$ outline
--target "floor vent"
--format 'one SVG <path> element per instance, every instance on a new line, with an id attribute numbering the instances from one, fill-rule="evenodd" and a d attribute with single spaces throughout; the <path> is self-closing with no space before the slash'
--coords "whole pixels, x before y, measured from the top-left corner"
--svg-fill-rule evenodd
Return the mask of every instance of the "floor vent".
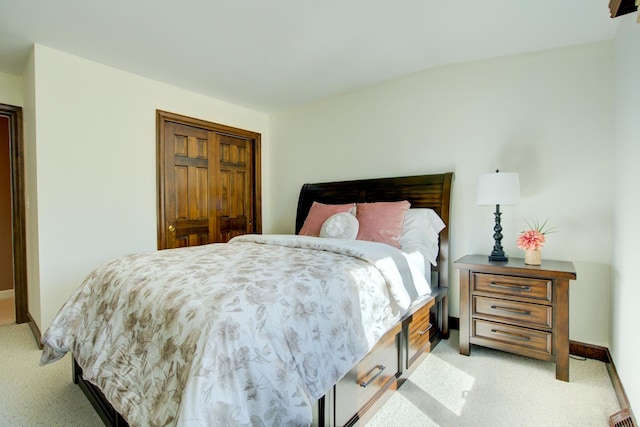
<path id="1" fill-rule="evenodd" d="M 628 409 L 624 409 L 610 416 L 609 422 L 611 427 L 637 427 Z"/>

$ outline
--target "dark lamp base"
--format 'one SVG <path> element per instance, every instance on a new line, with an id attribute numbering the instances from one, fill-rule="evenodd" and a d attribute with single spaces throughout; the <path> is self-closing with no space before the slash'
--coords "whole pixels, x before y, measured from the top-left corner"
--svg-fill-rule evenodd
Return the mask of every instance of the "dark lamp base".
<path id="1" fill-rule="evenodd" d="M 502 237 L 501 216 L 500 209 L 499 205 L 496 205 L 495 217 L 494 236 L 494 246 L 492 251 L 488 258 L 489 261 L 493 261 L 504 262 L 508 261 L 508 259 L 504 252 L 503 248 L 501 244 Z"/>
<path id="2" fill-rule="evenodd" d="M 488 258 L 489 261 L 508 261 L 508 257 L 504 255 L 490 255 Z"/>

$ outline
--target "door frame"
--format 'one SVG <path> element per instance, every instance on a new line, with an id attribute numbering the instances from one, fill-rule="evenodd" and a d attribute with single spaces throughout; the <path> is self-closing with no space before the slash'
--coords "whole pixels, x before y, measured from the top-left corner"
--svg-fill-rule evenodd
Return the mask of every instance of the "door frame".
<path id="1" fill-rule="evenodd" d="M 247 139 L 253 141 L 254 159 L 253 181 L 254 203 L 254 218 L 251 219 L 255 226 L 255 233 L 262 234 L 261 179 L 261 134 L 259 133 L 203 120 L 161 110 L 156 110 L 156 128 L 157 142 L 156 146 L 157 194 L 158 207 L 157 212 L 157 241 L 158 249 L 167 249 L 167 238 L 165 226 L 166 219 L 165 204 L 165 179 L 163 171 L 165 160 L 165 134 L 164 130 L 166 122 L 171 122 L 201 128 L 213 132 Z"/>
<path id="2" fill-rule="evenodd" d="M 0 115 L 9 118 L 9 136 L 11 187 L 11 199 L 13 250 L 14 285 L 16 323 L 24 323 L 29 322 L 28 305 L 26 242 L 26 225 L 25 208 L 26 204 L 25 191 L 24 148 L 22 112 L 22 107 L 0 104 Z"/>

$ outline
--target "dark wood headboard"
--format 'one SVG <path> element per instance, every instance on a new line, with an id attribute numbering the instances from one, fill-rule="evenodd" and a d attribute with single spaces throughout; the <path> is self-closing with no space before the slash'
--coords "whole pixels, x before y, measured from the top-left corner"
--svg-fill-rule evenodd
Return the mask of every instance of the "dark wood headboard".
<path id="1" fill-rule="evenodd" d="M 448 173 L 403 177 L 369 179 L 320 183 L 309 183 L 302 186 L 298 202 L 296 221 L 296 234 L 299 232 L 314 201 L 327 204 L 337 204 L 354 202 L 359 203 L 383 201 L 395 201 L 408 200 L 413 208 L 430 208 L 437 212 L 447 226 L 440 234 L 440 250 L 438 258 L 438 267 L 433 269 L 439 272 L 439 287 L 448 287 L 448 280 L 450 205 L 453 172 Z"/>

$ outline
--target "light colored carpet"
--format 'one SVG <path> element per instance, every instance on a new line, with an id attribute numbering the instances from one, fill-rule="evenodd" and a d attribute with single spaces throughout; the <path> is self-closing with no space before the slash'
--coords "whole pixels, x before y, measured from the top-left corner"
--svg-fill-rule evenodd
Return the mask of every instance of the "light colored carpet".
<path id="1" fill-rule="evenodd" d="M 471 356 L 463 356 L 458 353 L 458 331 L 452 331 L 449 340 L 441 341 L 369 423 L 368 427 L 413 426 L 467 427 L 495 427 L 506 426 L 557 427 L 561 426 L 590 427 L 608 427 L 610 415 L 620 410 L 605 363 L 589 359 L 583 360 L 570 359 L 570 383 L 555 380 L 555 363 L 536 360 L 472 345 Z"/>
<path id="2" fill-rule="evenodd" d="M 72 427 L 91 427 L 104 425 L 78 386 L 73 383 L 71 377 L 71 359 L 68 355 L 56 363 L 42 367 L 39 366 L 40 352 L 28 324 L 18 324 L 0 326 L 0 427 L 55 427 L 59 426 Z"/>
<path id="3" fill-rule="evenodd" d="M 604 363 L 590 360 L 585 361 L 571 360 L 570 370 L 571 382 L 567 383 L 555 380 L 555 365 L 474 346 L 469 358 L 457 353 L 458 331 L 452 331 L 451 339 L 440 343 L 369 423 L 366 427 L 417 426 L 463 427 L 502 426 L 556 426 L 608 427 L 608 416 L 620 410 Z M 69 355 L 56 363 L 42 367 L 38 366 L 40 354 L 28 324 L 0 326 L 0 427 L 76 426 L 81 427 L 103 426 L 102 422 L 78 387 L 71 380 L 71 363 Z"/>

